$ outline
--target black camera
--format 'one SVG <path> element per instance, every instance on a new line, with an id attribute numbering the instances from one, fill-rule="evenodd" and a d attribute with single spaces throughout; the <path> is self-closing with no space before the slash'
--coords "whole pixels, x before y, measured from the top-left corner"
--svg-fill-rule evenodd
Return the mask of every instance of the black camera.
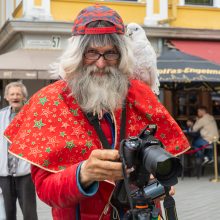
<path id="1" fill-rule="evenodd" d="M 154 137 L 157 129 L 157 125 L 147 125 L 144 129 L 138 136 L 128 138 L 122 141 L 120 145 L 120 156 L 123 166 L 123 170 L 124 180 L 119 182 L 116 186 L 114 197 L 116 203 L 119 202 L 120 206 L 128 207 L 128 202 L 131 209 L 126 212 L 124 219 L 127 220 L 145 220 L 158 219 L 160 211 L 156 209 L 153 200 L 165 194 L 164 206 L 168 220 L 177 220 L 177 216 L 175 206 L 175 201 L 169 194 L 170 187 L 174 185 L 178 182 L 178 177 L 182 171 L 182 166 L 179 159 L 166 151 L 160 141 Z M 128 176 L 126 172 L 126 168 L 134 168 L 134 171 Z M 154 180 L 150 180 L 151 173 L 156 179 Z"/>
<path id="2" fill-rule="evenodd" d="M 149 125 L 136 137 L 131 137 L 122 141 L 120 148 L 120 154 L 121 158 L 125 163 L 128 169 L 134 167 L 134 171 L 130 174 L 129 181 L 139 187 L 143 187 L 148 183 L 150 174 L 151 174 L 164 186 L 171 186 L 175 185 L 178 181 L 178 176 L 181 174 L 182 168 L 179 158 L 172 155 L 165 150 L 164 150 L 163 145 L 159 140 L 154 137 L 157 129 L 157 125 Z"/>

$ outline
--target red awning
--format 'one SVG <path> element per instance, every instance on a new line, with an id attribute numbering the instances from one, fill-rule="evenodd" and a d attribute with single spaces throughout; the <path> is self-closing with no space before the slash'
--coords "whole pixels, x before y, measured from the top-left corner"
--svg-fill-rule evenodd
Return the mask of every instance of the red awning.
<path id="1" fill-rule="evenodd" d="M 183 52 L 184 52 L 191 55 L 197 56 L 204 59 L 208 60 L 217 64 L 220 64 L 220 41 L 202 41 L 184 40 L 171 40 L 171 42 L 175 47 Z"/>

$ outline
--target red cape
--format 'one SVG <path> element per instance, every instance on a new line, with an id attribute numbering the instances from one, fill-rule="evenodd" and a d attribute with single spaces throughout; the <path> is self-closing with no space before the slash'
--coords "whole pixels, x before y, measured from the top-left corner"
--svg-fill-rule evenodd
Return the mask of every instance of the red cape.
<path id="1" fill-rule="evenodd" d="M 102 146 L 94 129 L 90 124 L 73 97 L 69 95 L 70 92 L 65 81 L 58 81 L 42 89 L 34 95 L 15 118 L 5 131 L 5 135 L 11 143 L 9 152 L 28 161 L 37 166 L 52 172 L 57 172 L 88 158 L 92 150 L 103 147 Z M 166 110 L 159 102 L 148 86 L 136 80 L 132 80 L 129 90 L 127 98 L 126 136 L 137 136 L 144 127 L 148 124 L 157 124 L 158 128 L 156 136 L 164 145 L 166 150 L 175 155 L 177 155 L 189 149 L 189 143 L 181 130 L 175 121 Z M 117 132 L 116 131 L 117 149 L 119 145 L 120 124 L 121 108 L 114 112 L 115 119 Z"/>

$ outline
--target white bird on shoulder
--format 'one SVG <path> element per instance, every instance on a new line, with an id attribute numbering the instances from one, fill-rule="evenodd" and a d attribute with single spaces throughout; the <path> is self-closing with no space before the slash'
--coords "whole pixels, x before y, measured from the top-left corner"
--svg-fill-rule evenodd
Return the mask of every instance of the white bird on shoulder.
<path id="1" fill-rule="evenodd" d="M 131 39 L 132 43 L 133 51 L 135 60 L 134 65 L 133 78 L 141 80 L 148 84 L 153 92 L 157 95 L 159 95 L 159 88 L 160 84 L 158 79 L 159 75 L 157 68 L 157 57 L 155 51 L 152 46 L 148 39 L 144 30 L 141 26 L 135 23 L 129 23 L 127 26 L 127 36 Z"/>

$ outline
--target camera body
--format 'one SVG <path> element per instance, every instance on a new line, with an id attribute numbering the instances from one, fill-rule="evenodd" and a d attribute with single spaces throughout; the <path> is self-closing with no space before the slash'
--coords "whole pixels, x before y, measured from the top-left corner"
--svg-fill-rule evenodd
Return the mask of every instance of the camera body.
<path id="1" fill-rule="evenodd" d="M 150 173 L 147 170 L 143 164 L 143 160 L 144 150 L 149 147 L 151 146 L 155 146 L 160 147 L 162 146 L 159 140 L 155 139 L 154 135 L 156 131 L 156 126 L 152 125 L 149 128 L 151 129 L 145 129 L 139 136 L 135 137 L 129 137 L 131 138 L 125 140 L 124 143 L 124 157 L 127 168 L 129 168 L 133 167 L 135 171 L 131 173 L 130 177 L 129 178 L 130 182 L 133 183 L 139 187 L 143 186 L 148 182 Z"/>
<path id="2" fill-rule="evenodd" d="M 119 207 L 130 205 L 131 209 L 126 212 L 124 220 L 140 220 L 144 219 L 147 220 L 158 219 L 159 213 L 155 205 L 153 200 L 161 196 L 166 195 L 165 199 L 170 204 L 170 200 L 174 200 L 169 195 L 169 188 L 178 182 L 178 176 L 182 172 L 182 167 L 179 159 L 172 155 L 164 149 L 163 145 L 159 140 L 154 137 L 157 129 L 157 125 L 147 125 L 144 129 L 138 136 L 128 138 L 123 140 L 120 145 L 120 157 L 123 167 L 124 180 L 119 182 L 116 186 L 116 189 L 113 196 L 113 204 L 119 203 Z M 172 206 L 168 211 L 170 216 L 173 216 L 168 219 L 175 220 L 175 201 Z M 134 168 L 134 171 L 127 175 L 126 168 Z M 151 173 L 156 179 L 154 180 L 150 180 Z"/>
<path id="3" fill-rule="evenodd" d="M 178 182 L 177 178 L 180 174 L 182 170 L 182 167 L 178 158 L 175 157 L 164 149 L 163 144 L 159 140 L 154 137 L 157 129 L 156 125 L 152 124 L 145 127 L 143 131 L 139 135 L 135 137 L 131 137 L 122 141 L 120 148 L 120 154 L 121 160 L 125 163 L 127 168 L 133 167 L 134 171 L 130 174 L 129 178 L 129 182 L 136 185 L 140 188 L 146 186 L 150 178 L 151 173 L 162 185 L 166 186 L 170 186 L 174 185 Z"/>

